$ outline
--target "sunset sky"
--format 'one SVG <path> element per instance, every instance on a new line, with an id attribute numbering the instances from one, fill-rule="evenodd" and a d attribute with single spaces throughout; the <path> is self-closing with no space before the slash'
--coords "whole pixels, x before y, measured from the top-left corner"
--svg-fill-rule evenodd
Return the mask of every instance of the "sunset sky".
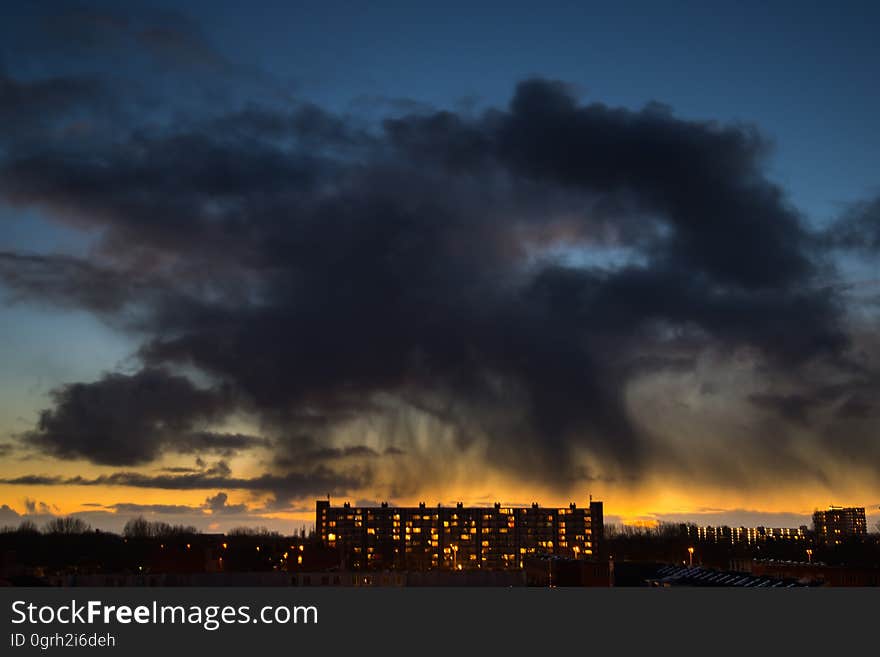
<path id="1" fill-rule="evenodd" d="M 880 515 L 880 114 L 878 4 L 642 2 L 600 3 L 260 3 L 194 2 L 34 2 L 3 10 L 0 45 L 0 526 L 76 513 L 96 527 L 117 529 L 136 514 L 215 531 L 248 524 L 290 531 L 312 523 L 316 497 L 352 502 L 562 504 L 602 499 L 609 522 L 688 520 L 708 524 L 798 526 L 827 504 L 866 506 L 872 529 Z"/>

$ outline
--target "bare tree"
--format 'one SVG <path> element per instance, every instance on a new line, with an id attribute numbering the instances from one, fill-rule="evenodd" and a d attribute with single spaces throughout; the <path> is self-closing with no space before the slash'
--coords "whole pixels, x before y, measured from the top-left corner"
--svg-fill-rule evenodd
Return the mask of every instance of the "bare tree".
<path id="1" fill-rule="evenodd" d="M 151 522 L 140 516 L 128 521 L 124 527 L 123 534 L 126 538 L 153 538 L 195 535 L 199 533 L 197 528 L 193 526 L 181 525 L 172 525 L 162 522 Z"/>
<path id="2" fill-rule="evenodd" d="M 38 533 L 38 529 L 36 524 L 31 520 L 23 520 L 19 525 L 16 532 L 23 533 L 27 533 L 29 534 Z"/>
<path id="3" fill-rule="evenodd" d="M 76 517 L 67 516 L 55 518 L 51 520 L 46 524 L 44 529 L 45 533 L 50 534 L 77 535 L 89 532 L 91 529 L 90 525 L 81 519 Z"/>
<path id="4" fill-rule="evenodd" d="M 230 529 L 228 533 L 231 536 L 265 537 L 269 538 L 274 537 L 281 537 L 280 533 L 276 531 L 272 531 L 265 527 L 250 527 L 243 526 Z"/>
<path id="5" fill-rule="evenodd" d="M 151 531 L 150 522 L 141 516 L 131 519 L 126 523 L 123 529 L 123 535 L 127 538 L 146 538 L 151 537 Z"/>

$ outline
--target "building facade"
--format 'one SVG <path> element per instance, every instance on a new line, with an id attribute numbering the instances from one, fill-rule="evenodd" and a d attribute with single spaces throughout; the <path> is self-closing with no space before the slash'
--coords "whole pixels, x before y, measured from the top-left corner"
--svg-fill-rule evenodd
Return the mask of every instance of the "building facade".
<path id="1" fill-rule="evenodd" d="M 602 502 L 591 501 L 588 508 L 581 508 L 573 503 L 566 508 L 545 508 L 535 504 L 528 507 L 509 507 L 497 503 L 492 507 L 466 507 L 460 503 L 454 507 L 427 507 L 424 502 L 415 507 L 395 507 L 384 503 L 378 507 L 331 506 L 329 499 L 316 502 L 316 535 L 325 546 L 338 551 L 342 567 L 356 569 L 400 569 L 420 571 L 436 569 L 464 570 L 469 569 L 507 570 L 523 568 L 527 557 L 543 554 L 551 554 L 573 559 L 593 560 L 599 557 L 604 530 Z"/>
<path id="2" fill-rule="evenodd" d="M 712 526 L 681 525 L 682 530 L 685 536 L 695 541 L 719 544 L 742 545 L 755 545 L 763 543 L 778 541 L 807 542 L 810 538 L 807 526 L 795 528 L 748 527 Z"/>
<path id="3" fill-rule="evenodd" d="M 818 510 L 814 512 L 813 517 L 814 530 L 817 544 L 830 546 L 839 545 L 848 537 L 867 536 L 867 527 L 865 511 L 865 507 L 842 507 L 832 506 L 825 510 Z"/>

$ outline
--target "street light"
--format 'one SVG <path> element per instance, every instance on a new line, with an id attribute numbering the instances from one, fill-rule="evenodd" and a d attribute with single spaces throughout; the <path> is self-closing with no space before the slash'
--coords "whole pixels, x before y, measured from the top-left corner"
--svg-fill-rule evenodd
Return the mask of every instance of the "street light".
<path id="1" fill-rule="evenodd" d="M 808 560 L 808 564 L 812 562 L 812 558 L 813 552 L 812 548 L 807 548 L 806 551 L 807 556 Z"/>
<path id="2" fill-rule="evenodd" d="M 453 554 L 453 570 L 456 570 L 457 566 L 456 567 L 456 562 L 458 547 L 457 545 L 452 545 L 451 547 Z"/>
<path id="3" fill-rule="evenodd" d="M 691 546 L 686 550 L 688 550 L 689 558 L 689 566 L 692 567 L 693 565 L 693 560 L 694 548 L 695 547 Z"/>

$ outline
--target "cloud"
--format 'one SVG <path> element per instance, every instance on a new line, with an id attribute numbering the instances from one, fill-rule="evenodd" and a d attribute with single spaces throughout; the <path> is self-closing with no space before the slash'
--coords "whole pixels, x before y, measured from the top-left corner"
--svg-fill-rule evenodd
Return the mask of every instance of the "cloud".
<path id="1" fill-rule="evenodd" d="M 349 445 L 335 446 L 323 445 L 311 435 L 299 436 L 280 440 L 277 446 L 274 462 L 277 466 L 285 467 L 298 466 L 296 467 L 310 466 L 321 463 L 332 463 L 348 459 L 355 460 L 374 459 L 380 456 L 378 451 L 368 445 Z M 387 455 L 395 453 L 395 448 L 388 448 L 383 452 Z"/>
<path id="2" fill-rule="evenodd" d="M 791 421 L 806 425 L 809 419 L 807 414 L 811 408 L 815 408 L 816 404 L 814 400 L 804 395 L 792 394 L 788 395 L 770 394 L 753 394 L 748 398 L 752 403 L 759 407 L 774 411 Z"/>
<path id="3" fill-rule="evenodd" d="M 450 113 L 391 120 L 386 125 L 392 141 L 414 160 L 422 163 L 434 161 L 453 171 L 490 166 L 495 162 L 545 184 L 558 184 L 629 201 L 635 218 L 644 222 L 644 215 L 661 215 L 672 231 L 657 254 L 659 262 L 705 273 L 717 282 L 755 288 L 802 282 L 813 267 L 803 249 L 808 241 L 797 214 L 785 201 L 783 191 L 766 180 L 761 169 L 768 144 L 752 126 L 727 126 L 676 119 L 669 110 L 652 104 L 637 113 L 596 103 L 582 106 L 562 82 L 534 78 L 519 84 L 507 112 L 491 112 L 481 121 L 472 124 Z M 757 257 L 743 259 L 743 252 Z"/>
<path id="4" fill-rule="evenodd" d="M 147 504 L 127 502 L 119 502 L 108 505 L 104 508 L 112 509 L 116 513 L 128 515 L 143 514 L 176 515 L 205 515 L 205 510 L 213 514 L 243 515 L 248 513 L 248 508 L 246 504 L 228 504 L 228 495 L 224 492 L 218 492 L 217 494 L 206 498 L 204 505 L 200 506 L 194 506 L 170 504 Z"/>
<path id="5" fill-rule="evenodd" d="M 180 490 L 201 490 L 216 489 L 239 490 L 272 493 L 281 501 L 327 495 L 344 495 L 349 491 L 358 489 L 370 483 L 371 479 L 369 471 L 362 468 L 353 468 L 347 472 L 335 472 L 321 466 L 307 472 L 291 472 L 279 474 L 267 473 L 251 478 L 240 478 L 211 473 L 176 475 L 159 475 L 153 476 L 137 472 L 117 472 L 92 478 L 80 476 L 67 477 L 59 476 L 29 475 L 0 479 L 1 484 L 53 486 L 118 486 L 151 489 Z M 219 504 L 224 493 L 220 493 L 207 501 L 209 508 Z M 222 503 L 219 507 L 225 507 L 225 497 Z M 229 508 L 239 508 L 235 505 Z"/>
<path id="6" fill-rule="evenodd" d="M 2 483 L 8 483 L 20 485 L 32 485 L 37 486 L 50 485 L 54 485 L 64 482 L 60 477 L 44 475 L 23 475 L 8 479 L 2 480 Z"/>
<path id="7" fill-rule="evenodd" d="M 0 68 L 0 119 L 5 127 L 0 141 L 21 145 L 32 144 L 38 139 L 51 141 L 64 134 L 64 128 L 84 114 L 88 115 L 107 108 L 110 102 L 106 87 L 100 80 L 92 76 L 55 76 L 33 80 L 22 80 L 11 77 Z"/>
<path id="8" fill-rule="evenodd" d="M 171 515 L 201 513 L 201 508 L 184 505 L 152 504 L 126 503 L 115 503 L 106 507 L 112 509 L 117 513 L 132 514 L 150 514 Z"/>
<path id="9" fill-rule="evenodd" d="M 201 457 L 197 457 L 195 463 L 195 467 L 185 466 L 173 466 L 161 468 L 161 472 L 172 474 L 194 474 L 199 473 L 209 475 L 227 476 L 231 474 L 231 468 L 225 460 L 220 460 L 212 464 L 208 464 Z"/>
<path id="10" fill-rule="evenodd" d="M 147 305 L 159 295 L 163 299 L 168 289 L 156 280 L 97 266 L 84 260 L 61 255 L 42 255 L 0 252 L 0 276 L 12 293 L 8 302 L 36 298 L 56 306 L 88 310 L 111 320 L 122 317 L 129 325 L 134 319 L 132 315 L 132 304 Z"/>
<path id="11" fill-rule="evenodd" d="M 22 516 L 16 511 L 6 504 L 3 504 L 0 508 L 0 528 L 7 527 L 16 526 L 22 521 Z"/>
<path id="12" fill-rule="evenodd" d="M 210 510 L 212 514 L 240 514 L 247 511 L 247 506 L 244 504 L 231 505 L 227 503 L 228 499 L 228 495 L 223 492 L 219 492 L 215 495 L 207 498 L 204 505 Z"/>
<path id="13" fill-rule="evenodd" d="M 133 375 L 109 374 L 97 382 L 69 384 L 54 390 L 52 396 L 55 406 L 42 412 L 36 429 L 25 434 L 23 440 L 27 445 L 62 459 L 84 458 L 100 464 L 117 465 L 132 465 L 149 462 L 166 451 L 182 453 L 206 452 L 227 455 L 243 449 L 267 445 L 265 439 L 239 434 L 218 433 L 201 429 L 199 425 L 222 419 L 230 412 L 232 399 L 228 391 L 222 388 L 210 389 L 197 388 L 186 378 L 153 368 L 143 370 Z"/>
<path id="14" fill-rule="evenodd" d="M 582 101 L 560 81 L 535 78 L 518 83 L 508 104 L 481 112 L 399 110 L 381 120 L 335 113 L 301 99 L 289 104 L 210 105 L 200 113 L 131 114 L 117 138 L 68 143 L 15 144 L 0 155 L 0 199 L 31 208 L 95 236 L 89 260 L 46 254 L 0 253 L 0 280 L 15 302 L 35 301 L 88 310 L 139 339 L 142 371 L 59 387 L 26 443 L 56 457 L 120 466 L 148 464 L 168 453 L 220 455 L 267 448 L 273 455 L 265 475 L 247 480 L 196 468 L 153 475 L 129 472 L 55 483 L 278 492 L 282 497 L 350 489 L 376 481 L 398 493 L 445 478 L 449 460 L 462 456 L 508 474 L 567 487 L 595 479 L 630 481 L 648 471 L 665 444 L 633 416 L 632 387 L 647 378 L 693 371 L 708 352 L 734 370 L 746 359 L 755 378 L 775 381 L 769 392 L 711 384 L 717 398 L 746 397 L 755 416 L 775 410 L 803 429 L 814 390 L 827 375 L 853 386 L 858 380 L 845 297 L 838 290 L 826 240 L 812 232 L 765 170 L 770 143 L 754 126 L 682 119 L 656 102 L 635 110 Z M 210 49 L 186 21 L 145 33 L 132 18 L 84 16 L 94 43 L 132 36 L 153 54 L 210 66 Z M 243 407 L 253 413 L 267 438 L 223 432 L 223 422 Z M 778 456 L 788 442 L 753 438 L 749 457 Z M 870 411 L 861 397 L 839 407 L 853 421 L 870 421 Z M 686 469 L 674 453 L 664 455 L 664 465 Z M 819 450 L 823 436 L 802 438 Z M 841 227 L 839 243 L 855 243 Z M 794 479 L 800 459 L 789 460 Z"/>

